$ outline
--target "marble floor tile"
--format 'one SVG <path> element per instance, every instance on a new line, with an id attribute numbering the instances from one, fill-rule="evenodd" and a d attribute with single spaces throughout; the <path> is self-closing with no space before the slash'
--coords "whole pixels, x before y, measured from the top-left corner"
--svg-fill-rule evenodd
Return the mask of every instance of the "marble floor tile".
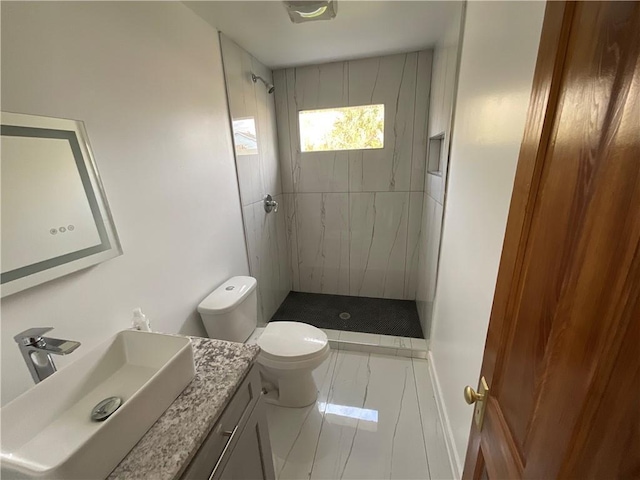
<path id="1" fill-rule="evenodd" d="M 276 474 L 278 479 L 282 480 L 289 479 L 295 480 L 309 478 L 315 455 L 315 451 L 320 433 L 324 411 L 336 364 L 337 352 L 332 350 L 329 358 L 313 373 L 319 392 L 317 402 L 313 405 L 303 408 L 288 408 L 267 404 L 267 414 L 269 425 L 269 430 Z"/>
<path id="2" fill-rule="evenodd" d="M 393 336 L 385 335 L 381 335 L 380 344 L 381 346 L 390 347 L 401 349 L 411 349 L 411 338 Z"/>
<path id="3" fill-rule="evenodd" d="M 359 344 L 374 345 L 379 345 L 381 335 L 368 333 L 345 331 L 341 331 L 340 334 L 340 338 L 339 338 L 341 342 L 347 342 Z"/>
<path id="4" fill-rule="evenodd" d="M 426 412 L 429 393 L 424 382 L 430 382 L 425 360 L 414 359 L 340 350 L 332 352 L 330 357 L 314 374 L 319 390 L 319 397 L 315 405 L 301 409 L 291 409 L 269 405 L 268 414 L 270 433 L 278 479 L 432 479 L 423 426 L 432 428 L 437 416 L 434 405 L 433 411 Z M 427 377 L 416 379 L 426 372 Z M 419 372 L 414 367 L 414 363 L 418 364 Z M 433 455 L 442 455 L 440 450 Z"/>
<path id="5" fill-rule="evenodd" d="M 438 415 L 434 391 L 432 385 L 427 360 L 413 358 L 412 360 L 419 401 L 420 413 L 420 417 L 422 424 L 431 477 L 434 479 L 445 480 L 454 478 L 449 460 L 444 431 Z"/>
<path id="6" fill-rule="evenodd" d="M 412 338 L 410 340 L 411 348 L 414 350 L 418 350 L 427 351 L 428 345 L 426 340 L 424 339 Z"/>
<path id="7" fill-rule="evenodd" d="M 340 335 L 341 331 L 339 330 L 325 329 L 321 329 L 327 336 L 329 340 L 333 340 L 335 341 L 339 340 Z"/>

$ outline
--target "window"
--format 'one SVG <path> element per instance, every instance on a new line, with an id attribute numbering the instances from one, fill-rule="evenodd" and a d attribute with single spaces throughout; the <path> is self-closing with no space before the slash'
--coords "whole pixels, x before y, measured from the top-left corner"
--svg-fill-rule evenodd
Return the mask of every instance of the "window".
<path id="1" fill-rule="evenodd" d="M 370 149 L 380 149 L 384 147 L 384 104 L 300 111 L 299 116 L 300 139 L 302 152 Z"/>
<path id="2" fill-rule="evenodd" d="M 258 142 L 254 117 L 244 118 L 235 119 L 232 121 L 235 149 L 237 155 L 258 155 Z"/>

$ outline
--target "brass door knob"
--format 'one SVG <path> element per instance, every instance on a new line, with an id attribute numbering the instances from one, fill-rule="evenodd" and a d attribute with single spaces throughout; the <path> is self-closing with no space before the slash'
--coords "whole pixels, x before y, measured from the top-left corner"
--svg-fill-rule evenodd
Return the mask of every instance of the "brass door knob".
<path id="1" fill-rule="evenodd" d="M 484 394 L 480 394 L 475 391 L 472 387 L 467 385 L 464 389 L 464 397 L 466 402 L 470 405 L 483 400 L 485 396 Z"/>

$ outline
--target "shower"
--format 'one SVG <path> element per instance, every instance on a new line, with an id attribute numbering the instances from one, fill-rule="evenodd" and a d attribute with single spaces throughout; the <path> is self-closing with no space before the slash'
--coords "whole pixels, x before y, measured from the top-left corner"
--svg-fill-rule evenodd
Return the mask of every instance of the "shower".
<path id="1" fill-rule="evenodd" d="M 268 82 L 264 79 L 263 78 L 252 73 L 251 76 L 253 82 L 255 83 L 259 80 L 264 84 L 267 89 L 269 94 L 273 93 L 275 89 L 274 85 Z"/>

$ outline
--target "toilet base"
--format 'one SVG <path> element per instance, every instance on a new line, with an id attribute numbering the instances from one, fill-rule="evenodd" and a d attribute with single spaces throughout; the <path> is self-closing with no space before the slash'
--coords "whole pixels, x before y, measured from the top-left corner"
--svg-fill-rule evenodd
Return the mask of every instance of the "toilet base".
<path id="1" fill-rule="evenodd" d="M 300 408 L 308 406 L 316 402 L 318 394 L 318 391 L 312 373 L 313 369 L 295 370 L 276 370 L 263 365 L 259 365 L 263 386 L 267 393 L 263 397 L 266 402 L 284 407 L 295 408 Z"/>

